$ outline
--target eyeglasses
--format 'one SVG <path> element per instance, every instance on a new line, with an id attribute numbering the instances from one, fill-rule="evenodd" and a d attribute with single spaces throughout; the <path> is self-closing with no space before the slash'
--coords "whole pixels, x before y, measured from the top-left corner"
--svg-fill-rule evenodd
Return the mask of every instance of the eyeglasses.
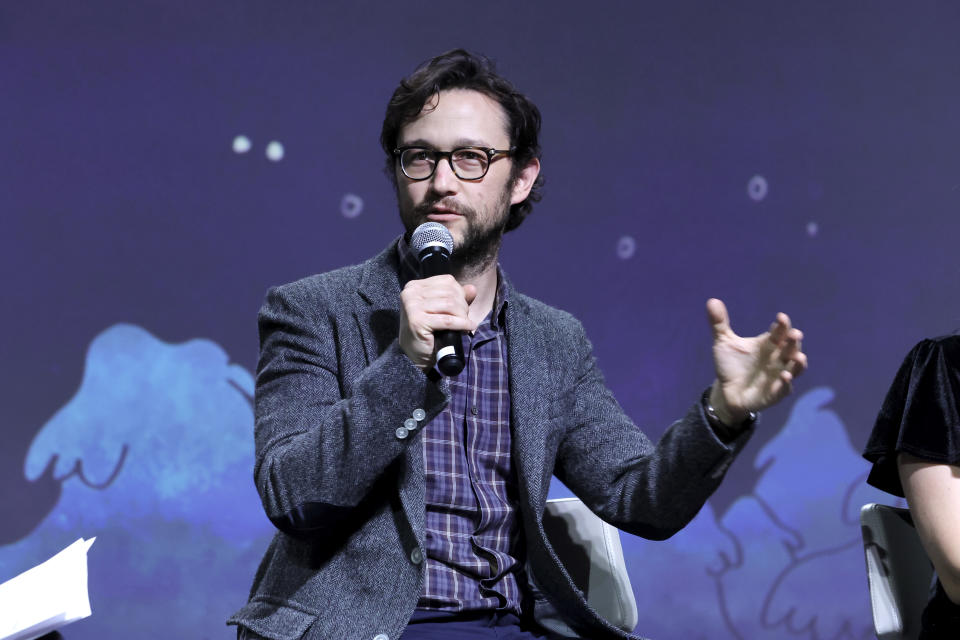
<path id="1" fill-rule="evenodd" d="M 429 179 L 435 172 L 439 160 L 445 157 L 455 175 L 462 180 L 479 180 L 485 176 L 491 164 L 496 158 L 512 154 L 515 149 L 503 150 L 471 146 L 459 148 L 446 152 L 420 147 L 401 147 L 394 150 L 393 154 L 399 157 L 401 169 L 406 177 L 418 181 Z"/>

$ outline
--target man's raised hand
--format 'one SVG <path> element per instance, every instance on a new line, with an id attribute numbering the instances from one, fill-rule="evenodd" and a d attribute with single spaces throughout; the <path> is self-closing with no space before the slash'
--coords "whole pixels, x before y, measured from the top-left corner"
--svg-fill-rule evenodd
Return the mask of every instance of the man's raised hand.
<path id="1" fill-rule="evenodd" d="M 791 392 L 793 379 L 807 368 L 807 356 L 801 351 L 802 331 L 791 327 L 790 317 L 780 312 L 768 331 L 753 337 L 739 337 L 731 328 L 726 307 L 719 299 L 711 298 L 707 303 L 707 312 L 713 333 L 713 357 L 717 376 L 710 393 L 710 402 L 723 424 L 734 425 L 741 423 L 751 411 L 756 412 L 771 406 Z"/>

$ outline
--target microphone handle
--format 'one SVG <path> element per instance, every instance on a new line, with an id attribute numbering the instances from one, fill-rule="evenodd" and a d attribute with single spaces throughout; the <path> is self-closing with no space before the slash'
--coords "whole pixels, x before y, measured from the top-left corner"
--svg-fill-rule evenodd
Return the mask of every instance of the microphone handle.
<path id="1" fill-rule="evenodd" d="M 440 330 L 434 332 L 435 346 L 438 370 L 445 376 L 450 377 L 458 375 L 465 368 L 465 358 L 463 352 L 461 332 L 450 330 Z M 438 247 L 429 247 L 420 254 L 421 277 L 425 278 L 440 275 L 450 274 L 451 270 L 449 255 L 442 249 Z"/>

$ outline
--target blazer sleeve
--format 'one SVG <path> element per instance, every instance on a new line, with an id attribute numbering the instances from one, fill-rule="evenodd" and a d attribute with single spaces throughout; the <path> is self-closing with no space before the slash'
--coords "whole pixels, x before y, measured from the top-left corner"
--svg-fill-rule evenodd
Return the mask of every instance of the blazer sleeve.
<path id="1" fill-rule="evenodd" d="M 447 398 L 442 387 L 419 370 L 400 349 L 396 339 L 368 366 L 361 346 L 341 344 L 342 340 L 362 340 L 354 325 L 352 337 L 345 335 L 348 323 L 338 322 L 336 307 L 320 282 L 305 286 L 302 282 L 271 289 L 258 317 L 261 348 L 257 370 L 255 399 L 256 485 L 269 519 L 281 530 L 292 535 L 315 537 L 342 530 L 342 523 L 356 513 L 407 447 L 416 441 L 420 428 L 399 439 L 396 430 L 420 408 L 426 413 L 418 426 L 422 426 L 445 407 Z M 354 376 L 347 385 L 345 375 Z"/>
<path id="2" fill-rule="evenodd" d="M 581 325 L 576 320 L 572 352 L 575 372 L 569 389 L 562 396 L 566 428 L 558 450 L 556 475 L 601 518 L 623 530 L 650 539 L 666 539 L 678 531 L 692 519 L 719 484 L 733 459 L 752 433 L 752 426 L 728 443 L 721 441 L 710 427 L 699 401 L 694 404 L 683 418 L 672 424 L 657 443 L 653 443 L 626 415 L 606 386 Z"/>

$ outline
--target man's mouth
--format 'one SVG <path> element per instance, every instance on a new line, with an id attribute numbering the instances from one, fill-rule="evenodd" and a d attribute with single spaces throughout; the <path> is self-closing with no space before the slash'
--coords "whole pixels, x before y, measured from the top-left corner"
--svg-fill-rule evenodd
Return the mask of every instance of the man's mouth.
<path id="1" fill-rule="evenodd" d="M 432 208 L 427 213 L 427 219 L 439 221 L 442 220 L 451 220 L 459 218 L 464 215 L 451 209 L 437 208 Z"/>
<path id="2" fill-rule="evenodd" d="M 428 220 L 435 221 L 446 221 L 453 220 L 464 217 L 463 213 L 452 206 L 446 206 L 439 203 L 423 208 L 423 214 Z"/>

